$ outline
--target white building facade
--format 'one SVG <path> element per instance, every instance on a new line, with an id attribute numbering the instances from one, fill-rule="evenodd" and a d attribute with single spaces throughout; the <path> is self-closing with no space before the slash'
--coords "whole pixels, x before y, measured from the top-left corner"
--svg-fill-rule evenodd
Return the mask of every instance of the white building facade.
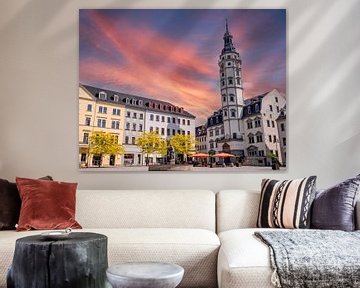
<path id="1" fill-rule="evenodd" d="M 221 52 L 219 60 L 221 108 L 208 118 L 206 123 L 207 131 L 207 145 L 208 153 L 226 152 L 236 155 L 238 159 L 245 165 L 260 166 L 271 166 L 271 155 L 276 156 L 281 163 L 285 163 L 283 147 L 281 140 L 287 135 L 280 134 L 276 120 L 282 110 L 285 114 L 286 106 L 286 100 L 284 96 L 275 89 L 266 93 L 252 97 L 244 101 L 243 93 L 242 64 L 241 59 L 232 42 L 233 37 L 230 33 L 226 22 L 226 30 L 223 38 L 224 42 L 224 47 Z"/>
<path id="2" fill-rule="evenodd" d="M 243 164 L 258 166 L 264 166 L 262 165 L 271 166 L 271 155 L 275 155 L 282 164 L 282 157 L 281 148 L 279 142 L 279 135 L 277 127 L 276 120 L 282 108 L 285 107 L 286 101 L 284 97 L 276 90 L 274 90 L 252 98 L 245 101 L 245 105 L 242 118 L 245 134 L 244 140 L 246 149 L 245 150 L 246 162 Z"/>
<path id="3" fill-rule="evenodd" d="M 123 156 L 123 160 L 122 164 L 126 166 L 133 165 L 142 165 L 143 161 L 143 157 L 140 148 L 136 144 L 136 140 L 144 132 L 145 122 L 145 110 L 142 106 L 138 99 L 134 100 L 129 97 L 124 102 L 128 101 L 128 104 L 125 104 L 125 123 L 124 132 L 123 146 L 125 150 L 125 154 Z M 139 108 L 135 106 L 138 105 Z"/>
<path id="4" fill-rule="evenodd" d="M 195 136 L 196 143 L 195 147 L 197 152 L 202 153 L 208 153 L 209 148 L 207 145 L 207 127 L 206 125 L 202 125 L 195 128 Z"/>

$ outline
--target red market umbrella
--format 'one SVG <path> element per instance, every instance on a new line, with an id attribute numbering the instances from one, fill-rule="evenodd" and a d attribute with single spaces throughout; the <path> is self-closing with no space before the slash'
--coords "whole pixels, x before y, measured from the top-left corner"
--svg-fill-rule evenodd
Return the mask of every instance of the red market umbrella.
<path id="1" fill-rule="evenodd" d="M 223 153 L 218 153 L 212 156 L 215 157 L 223 158 L 230 157 L 237 157 L 234 155 L 229 153 L 221 152 Z"/>
<path id="2" fill-rule="evenodd" d="M 199 153 L 191 155 L 191 157 L 198 158 L 205 158 L 209 157 L 209 154 L 203 153 Z"/>

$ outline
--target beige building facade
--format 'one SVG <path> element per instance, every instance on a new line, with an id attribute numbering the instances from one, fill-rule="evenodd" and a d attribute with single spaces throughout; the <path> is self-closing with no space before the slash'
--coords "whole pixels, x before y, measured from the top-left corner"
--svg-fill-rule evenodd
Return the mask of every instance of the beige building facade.
<path id="1" fill-rule="evenodd" d="M 89 154 L 89 137 L 95 132 L 104 132 L 112 134 L 116 142 L 121 146 L 124 135 L 125 106 L 118 103 L 112 103 L 106 94 L 100 94 L 98 99 L 92 96 L 92 95 L 84 86 L 80 85 L 79 90 L 79 159 L 80 167 L 98 167 L 101 160 L 99 155 L 93 155 Z M 102 159 L 102 167 L 111 167 L 120 166 L 122 161 L 122 155 L 104 155 Z"/>

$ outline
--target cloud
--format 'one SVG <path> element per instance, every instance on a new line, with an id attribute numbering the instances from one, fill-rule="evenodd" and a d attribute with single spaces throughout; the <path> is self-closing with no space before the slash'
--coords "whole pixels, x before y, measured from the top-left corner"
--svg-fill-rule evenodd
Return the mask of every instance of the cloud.
<path id="1" fill-rule="evenodd" d="M 118 91 L 166 101 L 182 107 L 196 116 L 199 124 L 203 122 L 216 110 L 220 108 L 219 75 L 217 63 L 219 51 L 213 47 L 222 47 L 222 39 L 215 38 L 211 35 L 203 35 L 199 34 L 198 41 L 189 41 L 189 37 L 171 37 L 157 29 L 150 23 L 137 18 L 134 22 L 124 17 L 111 17 L 100 10 L 87 10 L 86 22 L 80 24 L 80 82 Z M 272 89 L 270 86 L 274 84 L 271 71 L 278 60 L 274 57 L 261 57 L 260 61 L 254 62 L 252 52 L 255 44 L 254 39 L 250 39 L 243 21 L 234 21 L 230 28 L 234 36 L 235 45 L 239 47 L 244 60 L 249 59 L 249 63 L 244 62 L 243 71 L 245 95 L 249 97 Z M 211 44 L 211 37 L 216 45 L 204 45 L 204 39 Z"/>

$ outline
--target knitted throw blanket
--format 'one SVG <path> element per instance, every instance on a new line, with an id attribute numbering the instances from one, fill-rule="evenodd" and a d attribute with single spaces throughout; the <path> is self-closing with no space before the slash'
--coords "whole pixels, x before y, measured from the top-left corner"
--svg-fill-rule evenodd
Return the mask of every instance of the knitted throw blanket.
<path id="1" fill-rule="evenodd" d="M 270 247 L 271 265 L 274 272 L 271 279 L 273 284 L 277 287 L 289 288 L 306 287 L 310 288 L 335 287 L 360 287 L 360 231 L 348 232 L 324 230 L 283 230 L 281 231 L 269 231 L 255 232 L 255 236 L 261 240 Z"/>

